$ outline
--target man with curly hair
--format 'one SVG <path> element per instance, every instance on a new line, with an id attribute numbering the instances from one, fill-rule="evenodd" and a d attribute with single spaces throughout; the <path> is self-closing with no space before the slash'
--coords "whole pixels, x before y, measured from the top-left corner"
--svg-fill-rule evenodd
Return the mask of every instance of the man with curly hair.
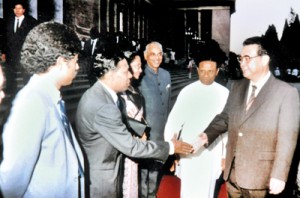
<path id="1" fill-rule="evenodd" d="M 39 25 L 30 31 L 25 41 L 21 51 L 21 60 L 22 66 L 28 73 L 33 74 L 27 84 L 17 94 L 15 99 L 8 119 L 4 126 L 3 137 L 3 160 L 0 167 L 0 185 L 3 197 L 84 197 L 84 176 L 83 156 L 72 129 L 68 121 L 64 111 L 60 90 L 64 86 L 70 85 L 75 77 L 79 68 L 77 62 L 80 49 L 80 41 L 74 31 L 64 25 L 53 22 L 47 22 Z"/>

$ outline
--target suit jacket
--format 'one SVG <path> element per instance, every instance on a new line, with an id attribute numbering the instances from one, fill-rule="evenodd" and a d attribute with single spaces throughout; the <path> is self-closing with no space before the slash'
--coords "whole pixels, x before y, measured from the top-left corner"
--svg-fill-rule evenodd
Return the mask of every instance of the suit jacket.
<path id="1" fill-rule="evenodd" d="M 228 130 L 228 137 L 226 163 L 226 167 L 224 173 L 224 179 L 228 180 L 233 161 L 235 164 L 236 180 L 239 186 L 248 189 L 267 189 L 271 177 L 286 181 L 289 171 L 293 154 L 297 141 L 299 126 L 299 98 L 297 89 L 284 82 L 277 79 L 272 75 L 262 88 L 248 111 L 245 111 L 246 106 L 247 94 L 250 81 L 245 79 L 233 83 L 227 102 L 222 113 L 217 115 L 205 131 L 210 144 L 220 134 Z"/>
<path id="2" fill-rule="evenodd" d="M 91 41 L 91 39 L 89 39 L 85 42 L 84 46 L 83 51 L 84 56 L 89 57 L 89 58 L 93 56 L 92 53 L 92 46 L 93 48 Z M 95 45 L 95 47 L 94 52 L 98 51 L 95 49 L 97 49 L 97 45 L 99 42 L 98 40 Z"/>
<path id="3" fill-rule="evenodd" d="M 0 185 L 2 193 L 5 197 L 28 197 L 32 198 L 49 197 L 83 197 L 84 193 L 84 177 L 79 178 L 79 162 L 83 168 L 83 156 L 78 143 L 72 130 L 74 148 L 73 148 L 64 128 L 57 105 L 54 101 L 53 96 L 49 94 L 54 88 L 49 87 L 43 80 L 41 81 L 34 75 L 25 87 L 17 94 L 16 98 L 13 102 L 12 110 L 7 122 L 4 127 L 3 138 L 4 147 L 3 154 L 4 154 L 0 169 Z"/>
<path id="4" fill-rule="evenodd" d="M 171 80 L 169 72 L 162 68 L 158 68 L 158 72 L 156 73 L 146 64 L 144 71 L 145 75 L 142 78 L 139 88 L 141 92 L 145 99 L 145 116 L 148 123 L 151 128 L 149 140 L 164 140 L 164 130 L 167 120 L 170 109 L 171 87 Z"/>
<path id="5" fill-rule="evenodd" d="M 20 53 L 22 46 L 29 31 L 36 25 L 37 25 L 37 21 L 32 17 L 28 15 L 25 15 L 24 19 L 21 24 L 16 33 L 14 30 L 15 16 L 9 17 L 6 26 L 6 35 L 5 33 L 6 44 L 4 50 L 3 50 L 6 55 L 6 57 L 8 64 L 12 64 L 12 66 L 16 66 L 14 64 L 18 63 L 20 59 Z"/>
<path id="6" fill-rule="evenodd" d="M 96 42 L 94 50 L 94 52 L 92 55 L 92 48 L 93 46 L 91 42 L 91 39 L 88 39 L 85 43 L 82 51 L 83 57 L 83 71 L 88 74 L 90 78 L 96 79 L 96 78 L 93 73 L 93 65 L 94 57 L 95 57 L 97 53 L 102 53 L 104 50 L 103 38 L 101 37 L 99 37 Z M 95 81 L 92 81 L 91 85 L 94 84 Z"/>
<path id="7" fill-rule="evenodd" d="M 114 102 L 110 93 L 104 88 L 102 84 L 98 81 L 89 89 L 84 93 L 79 103 L 76 115 L 76 124 L 78 135 L 88 159 L 90 175 L 90 197 L 100 198 L 105 197 L 112 198 L 119 197 L 117 185 L 119 177 L 121 158 L 122 153 L 130 157 L 141 158 L 153 158 L 164 161 L 167 159 L 169 151 L 169 145 L 165 142 L 161 142 L 143 141 L 132 137 L 131 133 L 126 128 L 122 121 L 122 116 L 120 110 Z"/>

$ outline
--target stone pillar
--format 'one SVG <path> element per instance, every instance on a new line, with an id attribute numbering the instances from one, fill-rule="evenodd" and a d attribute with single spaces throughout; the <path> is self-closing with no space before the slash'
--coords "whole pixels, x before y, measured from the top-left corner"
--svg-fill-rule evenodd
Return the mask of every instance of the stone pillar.
<path id="1" fill-rule="evenodd" d="M 55 12 L 54 21 L 61 23 L 63 23 L 63 0 L 55 0 Z M 30 0 L 32 1 L 34 0 Z"/>
<path id="2" fill-rule="evenodd" d="M 221 9 L 216 9 L 212 10 L 212 39 L 216 40 L 219 44 L 221 48 L 227 55 L 229 54 L 230 34 L 230 7 L 224 7 Z"/>
<path id="3" fill-rule="evenodd" d="M 118 30 L 119 25 L 118 23 L 119 19 L 118 14 L 119 16 L 118 9 L 118 5 L 117 3 L 113 3 L 113 14 L 112 12 L 113 16 L 113 30 L 112 34 L 114 32 L 118 32 L 119 28 Z"/>
<path id="4" fill-rule="evenodd" d="M 136 34 L 135 38 L 140 38 L 141 22 L 141 8 L 140 10 L 141 6 L 141 0 L 137 0 L 136 11 L 136 19 L 137 17 L 136 22 L 137 22 L 136 27 Z"/>
<path id="5" fill-rule="evenodd" d="M 109 32 L 110 30 L 109 28 L 110 24 L 110 8 L 109 10 L 110 6 L 110 0 L 106 0 L 106 7 L 105 11 L 106 15 L 105 19 L 106 21 L 106 32 Z"/>
<path id="6" fill-rule="evenodd" d="M 145 37 L 144 36 L 144 30 L 145 26 L 144 28 L 145 24 L 145 15 L 143 14 L 141 14 L 141 21 L 140 26 L 141 30 L 140 28 L 140 34 L 138 38 L 135 39 L 138 39 Z"/>
<path id="7" fill-rule="evenodd" d="M 130 31 L 129 33 L 130 27 L 130 20 L 129 13 L 130 9 L 129 11 L 130 7 L 129 9 L 130 5 L 130 0 L 127 0 L 127 2 L 124 7 L 124 18 L 123 16 L 124 22 L 124 32 L 126 35 L 130 35 Z"/>
<path id="8" fill-rule="evenodd" d="M 137 30 L 136 25 L 136 0 L 132 0 L 132 29 L 131 34 L 132 32 L 132 37 L 136 37 L 136 28 Z"/>
<path id="9" fill-rule="evenodd" d="M 198 35 L 197 35 L 201 40 L 201 13 L 202 12 L 198 11 Z"/>
<path id="10" fill-rule="evenodd" d="M 0 18 L 3 18 L 3 0 L 0 0 Z"/>
<path id="11" fill-rule="evenodd" d="M 38 4 L 37 0 L 30 0 L 29 3 L 29 9 L 30 13 L 27 13 L 36 19 L 38 19 L 37 2 Z"/>
<path id="12" fill-rule="evenodd" d="M 64 8 L 63 7 L 64 12 L 63 14 L 65 18 L 64 21 L 67 25 L 74 26 L 75 31 L 76 31 L 80 38 L 85 38 L 89 37 L 89 32 L 92 26 L 96 25 L 98 24 L 100 28 L 100 24 L 96 23 L 101 21 L 99 19 L 100 13 L 100 6 L 99 2 L 88 1 L 84 0 L 78 0 L 74 1 L 74 0 L 68 4 L 67 5 L 65 1 Z M 77 6 L 73 6 L 74 3 Z M 75 19 L 73 20 L 70 19 Z"/>

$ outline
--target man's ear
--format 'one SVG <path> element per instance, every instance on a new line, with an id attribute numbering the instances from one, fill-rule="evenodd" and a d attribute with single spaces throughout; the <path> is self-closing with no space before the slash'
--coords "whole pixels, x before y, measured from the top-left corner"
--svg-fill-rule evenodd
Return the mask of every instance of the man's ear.
<path id="1" fill-rule="evenodd" d="M 262 58 L 262 62 L 264 66 L 267 65 L 269 65 L 270 59 L 269 55 L 263 55 Z"/>
<path id="2" fill-rule="evenodd" d="M 216 77 L 218 74 L 220 69 L 218 67 L 216 71 Z"/>
<path id="3" fill-rule="evenodd" d="M 64 65 L 65 61 L 65 59 L 61 56 L 59 56 L 56 61 L 56 66 L 58 66 L 61 70 L 63 65 Z"/>

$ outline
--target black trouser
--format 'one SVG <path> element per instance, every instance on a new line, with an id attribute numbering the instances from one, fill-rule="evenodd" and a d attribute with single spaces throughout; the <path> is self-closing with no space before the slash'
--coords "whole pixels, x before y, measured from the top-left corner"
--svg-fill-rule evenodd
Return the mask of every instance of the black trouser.
<path id="1" fill-rule="evenodd" d="M 225 181 L 223 178 L 223 171 L 220 175 L 220 176 L 216 181 L 214 193 L 214 198 L 218 198 L 219 193 L 222 185 Z"/>

